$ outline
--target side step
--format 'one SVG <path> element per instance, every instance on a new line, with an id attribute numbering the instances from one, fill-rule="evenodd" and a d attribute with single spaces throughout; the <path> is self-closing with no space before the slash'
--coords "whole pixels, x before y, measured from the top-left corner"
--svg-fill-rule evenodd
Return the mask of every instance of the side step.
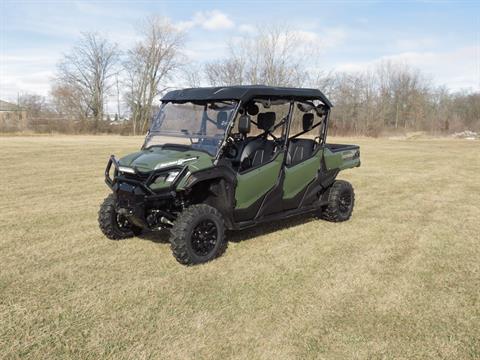
<path id="1" fill-rule="evenodd" d="M 321 209 L 324 206 L 328 204 L 325 200 L 316 204 L 316 205 L 303 208 L 299 209 L 287 210 L 289 211 L 275 213 L 256 220 L 239 222 L 234 224 L 235 230 L 239 230 L 251 227 L 260 224 L 267 222 L 276 221 L 292 217 L 299 215 L 303 215 L 310 214 Z"/>

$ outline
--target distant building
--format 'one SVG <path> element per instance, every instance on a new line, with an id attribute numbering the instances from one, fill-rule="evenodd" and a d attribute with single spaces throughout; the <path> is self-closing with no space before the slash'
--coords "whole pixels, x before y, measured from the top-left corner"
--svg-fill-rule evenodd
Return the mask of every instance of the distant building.
<path id="1" fill-rule="evenodd" d="M 22 130 L 26 129 L 27 125 L 27 111 L 15 104 L 0 100 L 0 131 L 11 131 Z"/>
<path id="2" fill-rule="evenodd" d="M 104 113 L 103 120 L 108 122 L 110 126 L 111 125 L 120 125 L 124 124 L 124 122 L 128 121 L 128 118 L 121 116 L 119 117 L 117 113 L 115 113 L 107 114 L 109 113 L 105 114 Z"/>

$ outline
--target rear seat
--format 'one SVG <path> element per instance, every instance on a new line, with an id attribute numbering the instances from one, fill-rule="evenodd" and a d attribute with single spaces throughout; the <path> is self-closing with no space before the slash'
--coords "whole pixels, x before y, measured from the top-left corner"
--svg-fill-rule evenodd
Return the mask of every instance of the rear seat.
<path id="1" fill-rule="evenodd" d="M 290 165 L 294 165 L 299 163 L 309 158 L 313 153 L 316 144 L 314 140 L 308 139 L 293 139 L 289 145 L 288 154 L 287 160 Z"/>
<path id="2" fill-rule="evenodd" d="M 291 140 L 288 148 L 287 159 L 287 164 L 294 165 L 299 163 L 311 157 L 315 149 L 316 143 L 313 139 L 296 138 Z M 314 118 L 314 114 L 308 113 L 303 115 L 302 122 L 304 132 L 312 128 Z"/>
<path id="3" fill-rule="evenodd" d="M 242 171 L 252 167 L 259 166 L 271 160 L 274 151 L 275 145 L 274 141 L 267 139 L 267 133 L 266 133 L 260 137 L 256 137 L 248 138 L 241 155 L 240 160 Z M 268 131 L 272 129 L 275 123 L 276 117 L 275 112 L 258 113 L 257 122 L 257 127 L 261 130 Z"/>

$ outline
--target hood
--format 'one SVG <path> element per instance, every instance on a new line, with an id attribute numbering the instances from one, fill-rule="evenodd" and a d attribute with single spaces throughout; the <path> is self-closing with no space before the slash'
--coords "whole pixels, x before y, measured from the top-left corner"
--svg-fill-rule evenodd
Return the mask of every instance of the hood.
<path id="1" fill-rule="evenodd" d="M 160 147 L 156 147 L 130 154 L 118 160 L 120 165 L 134 168 L 140 172 L 149 172 L 153 170 L 161 168 L 163 163 L 165 167 L 170 166 L 169 163 L 189 159 L 184 164 L 188 166 L 190 171 L 195 171 L 212 166 L 213 157 L 203 152 L 192 150 L 182 150 L 162 149 Z"/>

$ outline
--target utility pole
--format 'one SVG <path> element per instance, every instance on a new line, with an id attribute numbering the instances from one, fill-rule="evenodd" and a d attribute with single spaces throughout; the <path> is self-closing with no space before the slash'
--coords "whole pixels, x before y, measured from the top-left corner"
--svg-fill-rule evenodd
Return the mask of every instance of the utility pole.
<path id="1" fill-rule="evenodd" d="M 398 106 L 399 104 L 397 99 L 396 108 L 396 114 L 395 125 L 395 129 L 397 129 L 398 125 L 398 116 L 399 106 Z"/>
<path id="2" fill-rule="evenodd" d="M 17 117 L 18 117 L 17 121 L 17 126 L 20 128 L 22 126 L 21 121 L 21 117 L 20 100 L 20 95 L 18 91 L 17 92 Z"/>
<path id="3" fill-rule="evenodd" d="M 117 98 L 117 109 L 118 119 L 120 119 L 120 96 L 119 87 L 118 76 L 118 72 L 116 75 L 116 82 Z"/>

